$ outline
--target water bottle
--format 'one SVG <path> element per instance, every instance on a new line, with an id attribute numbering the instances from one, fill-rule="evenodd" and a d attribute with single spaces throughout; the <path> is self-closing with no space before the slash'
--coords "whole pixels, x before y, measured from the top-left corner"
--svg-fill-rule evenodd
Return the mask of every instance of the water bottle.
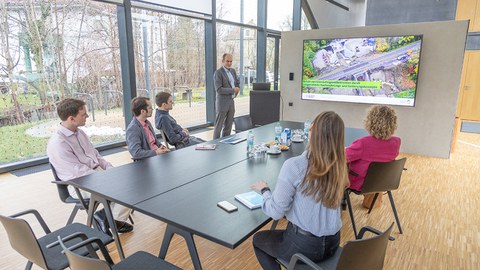
<path id="1" fill-rule="evenodd" d="M 247 155 L 249 156 L 253 155 L 254 147 L 254 135 L 252 131 L 250 130 L 247 136 Z"/>
<path id="2" fill-rule="evenodd" d="M 311 121 L 310 120 L 306 120 L 304 123 L 304 131 L 305 139 L 309 140 L 308 139 L 309 131 L 311 125 Z"/>
<path id="3" fill-rule="evenodd" d="M 275 127 L 275 141 L 280 142 L 281 132 L 282 134 L 282 128 L 280 124 L 281 123 L 277 123 Z"/>
<path id="4" fill-rule="evenodd" d="M 288 136 L 286 131 L 285 130 L 281 132 L 280 143 L 280 144 L 285 145 L 287 145 L 287 138 Z"/>
<path id="5" fill-rule="evenodd" d="M 284 131 L 286 134 L 286 145 L 289 146 L 291 145 L 291 130 L 289 128 L 285 128 Z"/>

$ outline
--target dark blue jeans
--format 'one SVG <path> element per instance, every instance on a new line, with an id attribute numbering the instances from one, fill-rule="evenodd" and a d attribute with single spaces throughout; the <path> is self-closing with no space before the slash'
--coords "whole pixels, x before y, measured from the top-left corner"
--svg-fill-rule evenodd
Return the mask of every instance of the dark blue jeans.
<path id="1" fill-rule="evenodd" d="M 313 261 L 318 262 L 326 259 L 332 256 L 335 252 L 339 245 L 340 239 L 340 231 L 333 235 L 320 237 L 303 235 L 295 231 L 292 224 L 288 223 L 286 230 L 271 230 L 261 231 L 255 234 L 253 238 L 254 251 L 259 262 L 263 269 L 268 270 L 281 270 L 280 265 L 277 263 L 276 258 L 280 258 L 288 260 L 296 253 L 301 253 Z"/>

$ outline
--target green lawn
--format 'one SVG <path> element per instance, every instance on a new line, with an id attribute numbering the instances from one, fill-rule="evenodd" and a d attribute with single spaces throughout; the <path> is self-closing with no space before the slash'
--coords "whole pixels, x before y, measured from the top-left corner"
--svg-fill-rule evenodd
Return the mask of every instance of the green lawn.
<path id="1" fill-rule="evenodd" d="M 49 138 L 38 138 L 25 135 L 26 130 L 31 127 L 47 121 L 40 121 L 40 122 L 21 124 L 22 125 L 0 127 L 0 154 L 0 164 L 3 164 L 27 159 L 45 155 L 46 146 Z"/>

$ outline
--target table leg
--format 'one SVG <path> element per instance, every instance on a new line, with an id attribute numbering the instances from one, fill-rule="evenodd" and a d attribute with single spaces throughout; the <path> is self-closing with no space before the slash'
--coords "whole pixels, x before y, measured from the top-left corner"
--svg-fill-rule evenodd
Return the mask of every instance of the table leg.
<path id="1" fill-rule="evenodd" d="M 178 228 L 168 223 L 166 229 L 160 250 L 159 258 L 165 259 L 171 240 L 174 234 L 177 234 L 185 239 L 194 267 L 194 269 L 198 270 L 202 269 L 195 243 L 193 238 L 193 234 L 187 231 Z"/>
<path id="2" fill-rule="evenodd" d="M 89 208 L 89 215 L 88 221 L 90 224 L 87 223 L 88 226 L 90 226 L 93 218 L 93 213 L 91 214 L 90 212 L 94 210 L 99 203 L 103 204 L 108 223 L 114 239 L 119 255 L 121 260 L 125 259 L 124 251 L 123 250 L 119 237 L 118 233 L 110 206 L 110 202 L 103 198 L 94 194 L 92 194 L 90 200 L 90 204 L 94 204 L 93 207 Z"/>

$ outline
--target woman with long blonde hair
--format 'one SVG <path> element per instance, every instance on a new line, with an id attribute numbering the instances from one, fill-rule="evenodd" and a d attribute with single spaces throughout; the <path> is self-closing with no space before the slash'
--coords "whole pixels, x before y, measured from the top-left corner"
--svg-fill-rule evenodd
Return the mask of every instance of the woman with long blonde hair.
<path id="1" fill-rule="evenodd" d="M 345 130 L 343 120 L 334 112 L 329 111 L 320 113 L 314 120 L 310 129 L 310 140 L 306 151 L 299 156 L 288 159 L 283 165 L 278 177 L 276 188 L 272 192 L 265 181 L 260 181 L 253 184 L 251 188 L 261 192 L 264 200 L 262 207 L 264 213 L 276 220 L 285 217 L 289 222 L 286 230 L 274 230 L 262 231 L 255 234 L 253 240 L 254 250 L 258 260 L 263 269 L 280 269 L 280 265 L 276 261 L 276 257 L 289 260 L 293 254 L 299 252 L 316 262 L 329 258 L 335 253 L 340 241 L 340 231 L 341 225 L 340 206 L 345 188 L 348 184 L 347 170 L 344 147 L 344 134 Z"/>

